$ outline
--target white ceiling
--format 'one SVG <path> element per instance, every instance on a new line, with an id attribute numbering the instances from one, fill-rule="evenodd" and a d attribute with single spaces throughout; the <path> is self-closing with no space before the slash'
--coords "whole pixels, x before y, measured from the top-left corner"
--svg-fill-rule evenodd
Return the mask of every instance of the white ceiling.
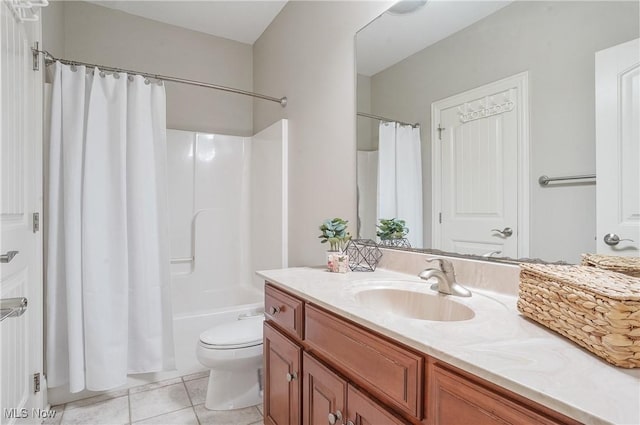
<path id="1" fill-rule="evenodd" d="M 506 6 L 513 1 L 469 1 L 447 0 L 430 0 L 424 7 L 412 13 L 404 15 L 397 15 L 385 13 L 357 34 L 357 68 L 358 74 L 372 76 L 413 54 L 480 20 Z"/>
<path id="2" fill-rule="evenodd" d="M 249 44 L 253 44 L 259 37 L 285 5 L 287 0 L 250 1 L 240 0 L 216 1 L 149 1 L 121 0 L 87 0 L 92 3 L 157 21 Z"/>

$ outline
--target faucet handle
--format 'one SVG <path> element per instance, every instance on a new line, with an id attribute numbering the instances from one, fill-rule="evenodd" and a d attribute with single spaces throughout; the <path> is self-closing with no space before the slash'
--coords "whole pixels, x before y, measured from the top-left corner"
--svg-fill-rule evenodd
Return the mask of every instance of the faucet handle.
<path id="1" fill-rule="evenodd" d="M 433 262 L 438 262 L 441 269 L 443 267 L 443 263 L 445 260 L 437 258 L 430 258 L 432 259 L 427 259 L 424 261 L 428 263 Z"/>
<path id="2" fill-rule="evenodd" d="M 452 263 L 449 260 L 437 258 L 433 258 L 435 259 L 427 259 L 426 262 L 438 262 L 439 266 L 439 267 L 449 278 L 452 282 L 456 282 L 454 267 Z"/>

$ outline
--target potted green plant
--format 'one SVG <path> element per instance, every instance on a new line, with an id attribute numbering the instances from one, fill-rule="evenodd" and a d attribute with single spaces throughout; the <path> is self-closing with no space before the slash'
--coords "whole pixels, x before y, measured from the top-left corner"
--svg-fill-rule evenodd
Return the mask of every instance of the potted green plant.
<path id="1" fill-rule="evenodd" d="M 379 223 L 376 227 L 378 228 L 377 235 L 380 239 L 380 244 L 384 246 L 407 247 L 411 247 L 406 237 L 409 230 L 406 226 L 405 220 L 394 218 L 389 219 L 379 219 Z"/>
<path id="2" fill-rule="evenodd" d="M 329 243 L 331 249 L 327 251 L 327 265 L 330 271 L 337 272 L 346 272 L 348 269 L 348 256 L 343 252 L 348 242 L 351 238 L 350 234 L 347 230 L 347 225 L 348 221 L 340 218 L 326 219 L 319 228 L 321 231 L 320 238 L 322 243 Z"/>

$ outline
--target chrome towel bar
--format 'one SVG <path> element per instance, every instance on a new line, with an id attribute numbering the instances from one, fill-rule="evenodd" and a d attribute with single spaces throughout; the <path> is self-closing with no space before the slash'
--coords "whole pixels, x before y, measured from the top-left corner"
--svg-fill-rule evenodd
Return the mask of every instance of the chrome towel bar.
<path id="1" fill-rule="evenodd" d="M 550 177 L 543 175 L 539 177 L 538 181 L 541 186 L 547 186 L 549 182 L 558 181 L 578 180 L 589 179 L 596 179 L 596 174 L 586 174 L 584 175 L 579 175 L 560 177 Z"/>

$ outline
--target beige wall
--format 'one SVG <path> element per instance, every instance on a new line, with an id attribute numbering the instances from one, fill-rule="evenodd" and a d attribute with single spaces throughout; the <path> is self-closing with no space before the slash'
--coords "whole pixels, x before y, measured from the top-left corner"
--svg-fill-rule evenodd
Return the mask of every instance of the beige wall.
<path id="1" fill-rule="evenodd" d="M 357 117 L 357 150 L 371 151 L 377 149 L 377 139 L 378 121 L 369 118 L 361 117 Z M 357 79 L 356 112 L 371 113 L 371 77 L 358 74 Z"/>
<path id="2" fill-rule="evenodd" d="M 252 59 L 252 45 L 246 44 L 184 29 L 80 1 L 55 1 L 43 10 L 43 45 L 55 55 L 76 60 L 208 82 L 253 91 Z M 173 83 L 166 83 L 168 128 L 246 136 L 253 135 L 252 99 L 248 97 Z"/>
<path id="3" fill-rule="evenodd" d="M 371 80 L 372 113 L 399 118 L 405 121 L 421 123 L 423 144 L 425 233 L 425 242 L 431 239 L 431 172 L 430 114 L 432 102 L 523 71 L 529 71 L 530 121 L 530 187 L 531 193 L 530 256 L 552 260 L 563 259 L 576 263 L 579 252 L 593 252 L 595 248 L 595 184 L 540 187 L 537 182 L 539 175 L 560 176 L 595 172 L 595 101 L 594 52 L 639 37 L 638 2 L 621 3 L 614 7 L 608 2 L 534 2 L 514 2 L 491 16 L 373 76 Z"/>
<path id="4" fill-rule="evenodd" d="M 289 104 L 284 110 L 275 105 L 254 101 L 254 128 L 257 132 L 280 118 L 289 118 L 289 252 L 290 266 L 320 264 L 324 262 L 324 245 L 319 244 L 318 227 L 324 219 L 339 216 L 349 220 L 352 235 L 356 233 L 356 160 L 355 79 L 354 37 L 356 32 L 388 7 L 391 2 L 356 2 L 290 1 L 254 45 L 254 87 L 256 91 L 288 96 Z"/>

